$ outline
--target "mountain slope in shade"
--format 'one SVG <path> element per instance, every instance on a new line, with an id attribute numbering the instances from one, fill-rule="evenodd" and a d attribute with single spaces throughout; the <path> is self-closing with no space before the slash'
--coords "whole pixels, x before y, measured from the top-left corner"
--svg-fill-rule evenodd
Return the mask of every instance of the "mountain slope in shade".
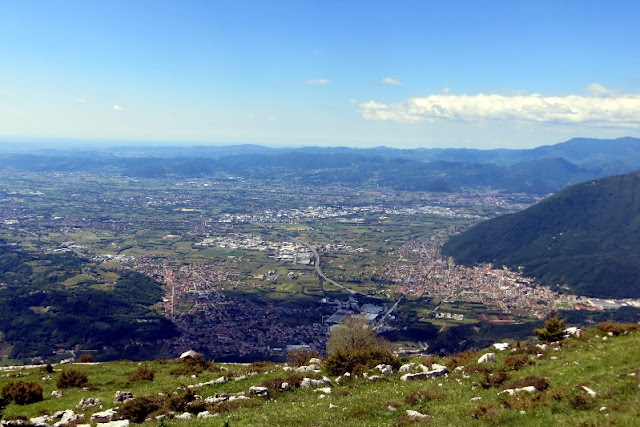
<path id="1" fill-rule="evenodd" d="M 543 283 L 554 285 L 566 284 L 576 293 L 588 296 L 607 297 L 640 297 L 640 171 L 629 174 L 592 181 L 572 186 L 523 211 L 489 220 L 451 238 L 443 247 L 443 253 L 454 257 L 457 262 L 465 264 L 489 262 L 499 266 L 505 265 L 513 269 L 522 267 L 525 275 L 537 278 Z"/>

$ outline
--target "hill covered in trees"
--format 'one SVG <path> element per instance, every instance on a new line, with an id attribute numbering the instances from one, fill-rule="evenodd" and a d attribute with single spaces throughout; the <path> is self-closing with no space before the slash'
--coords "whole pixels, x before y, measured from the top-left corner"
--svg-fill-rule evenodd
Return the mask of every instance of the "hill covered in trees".
<path id="1" fill-rule="evenodd" d="M 160 284 L 151 278 L 132 271 L 114 270 L 99 266 L 71 252 L 53 253 L 34 253 L 0 240 L 0 330 L 4 335 L 4 339 L 11 347 L 10 358 L 23 359 L 49 354 L 54 359 L 54 351 L 62 349 L 100 349 L 100 357 L 104 359 L 153 357 L 154 354 L 138 354 L 141 344 L 171 337 L 176 334 L 174 325 L 163 316 L 157 308 L 163 292 Z"/>
<path id="2" fill-rule="evenodd" d="M 452 256 L 458 263 L 469 264 L 488 262 L 498 266 L 504 265 L 513 269 L 522 268 L 524 274 L 538 279 L 543 283 L 555 285 L 567 285 L 578 294 L 597 297 L 640 297 L 640 181 L 640 171 L 629 174 L 591 181 L 572 186 L 523 211 L 488 220 L 450 239 L 443 247 L 443 253 Z"/>

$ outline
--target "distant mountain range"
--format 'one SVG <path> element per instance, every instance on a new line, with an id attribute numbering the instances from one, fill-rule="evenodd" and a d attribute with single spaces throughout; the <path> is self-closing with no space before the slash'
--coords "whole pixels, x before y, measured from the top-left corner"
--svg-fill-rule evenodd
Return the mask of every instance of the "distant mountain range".
<path id="1" fill-rule="evenodd" d="M 473 187 L 485 187 L 513 192 L 548 194 L 569 185 L 591 179 L 625 173 L 640 169 L 640 138 L 625 137 L 611 140 L 589 139 L 581 138 L 554 145 L 523 150 L 429 149 L 413 149 L 407 150 L 383 147 L 361 149 L 342 147 L 271 148 L 254 145 L 180 147 L 119 147 L 104 149 L 43 149 L 25 153 L 7 149 L 0 156 L 0 168 L 33 171 L 69 172 L 73 171 L 106 172 L 137 177 L 218 177 L 226 175 L 267 180 L 284 178 L 293 183 L 300 182 L 309 185 L 325 185 L 329 184 L 382 186 L 404 190 L 452 191 Z"/>
<path id="2" fill-rule="evenodd" d="M 521 267 L 525 275 L 537 278 L 543 283 L 559 286 L 565 284 L 578 294 L 597 297 L 640 297 L 640 171 L 628 174 L 590 181 L 569 187 L 531 207 L 520 212 L 485 221 L 458 235 L 452 237 L 443 247 L 443 253 L 454 257 L 456 263 L 471 264 L 487 262 L 516 269 Z"/>

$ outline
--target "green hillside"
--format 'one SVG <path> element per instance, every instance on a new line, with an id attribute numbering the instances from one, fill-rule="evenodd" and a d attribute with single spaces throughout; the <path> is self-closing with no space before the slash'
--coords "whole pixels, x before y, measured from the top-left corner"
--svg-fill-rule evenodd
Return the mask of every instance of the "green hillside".
<path id="1" fill-rule="evenodd" d="M 537 342 L 510 342 L 510 348 L 500 352 L 493 348 L 475 353 L 469 352 L 445 358 L 422 358 L 409 361 L 428 365 L 435 363 L 447 366 L 451 372 L 442 376 L 405 381 L 397 370 L 386 377 L 375 369 L 344 381 L 330 375 L 328 385 L 299 388 L 302 377 L 321 378 L 327 375 L 323 362 L 319 363 L 316 371 L 296 372 L 294 367 L 266 363 L 242 364 L 209 364 L 206 370 L 196 374 L 186 369 L 187 363 L 179 360 L 157 360 L 143 365 L 154 371 L 153 380 L 135 380 L 128 374 L 140 369 L 139 364 L 125 361 L 100 364 L 77 364 L 53 367 L 53 373 L 46 373 L 43 368 L 12 368 L 0 377 L 0 388 L 17 381 L 34 382 L 42 387 L 44 400 L 24 405 L 10 404 L 4 411 L 4 418 L 43 416 L 70 409 L 89 422 L 92 414 L 115 407 L 138 409 L 141 419 L 149 418 L 145 425 L 234 426 L 373 426 L 385 426 L 423 424 L 438 426 L 481 425 L 566 426 L 636 425 L 640 415 L 640 367 L 637 356 L 640 352 L 640 332 L 632 330 L 638 325 L 610 325 L 608 328 L 586 330 L 578 337 L 569 338 L 548 347 L 539 347 Z M 59 389 L 56 383 L 65 369 L 78 369 L 88 374 L 88 384 L 84 387 Z M 114 403 L 114 394 L 119 390 L 131 392 L 135 399 L 129 403 Z M 249 394 L 250 387 L 264 385 L 269 388 L 266 397 Z M 82 398 L 101 399 L 101 406 L 77 407 Z M 534 384 L 535 392 L 520 391 L 510 395 L 502 390 L 522 387 Z M 495 353 L 495 363 L 479 363 L 478 358 L 489 351 Z M 284 380 L 292 386 L 290 390 L 282 391 L 275 389 Z M 55 390 L 62 390 L 61 398 L 50 395 Z M 165 407 L 150 412 L 160 401 Z M 243 394 L 244 398 L 230 399 L 233 394 Z M 222 376 L 228 381 L 212 382 Z M 193 418 L 180 421 L 177 416 Z"/>
<path id="2" fill-rule="evenodd" d="M 163 316 L 159 304 L 163 295 L 161 284 L 140 273 L 100 266 L 71 252 L 45 253 L 30 252 L 0 239 L 0 331 L 4 335 L 0 344 L 10 345 L 10 358 L 23 360 L 36 356 L 53 355 L 56 350 L 87 349 L 100 349 L 103 357 L 108 359 L 153 357 L 154 353 L 135 355 L 142 346 L 131 345 L 134 341 L 141 344 L 171 337 L 176 334 L 174 325 Z"/>
<path id="3" fill-rule="evenodd" d="M 486 221 L 450 239 L 443 247 L 443 253 L 454 257 L 457 263 L 468 264 L 488 262 L 498 266 L 505 265 L 513 269 L 522 267 L 524 275 L 537 278 L 543 283 L 554 285 L 566 284 L 575 292 L 582 295 L 601 297 L 640 297 L 640 200 L 640 171 L 629 174 L 592 181 L 572 186 L 523 211 Z"/>

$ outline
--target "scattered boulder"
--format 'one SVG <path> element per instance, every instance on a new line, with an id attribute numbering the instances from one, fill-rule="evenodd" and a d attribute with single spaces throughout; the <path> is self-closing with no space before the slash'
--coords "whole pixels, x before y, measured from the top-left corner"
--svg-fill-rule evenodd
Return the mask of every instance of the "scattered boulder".
<path id="1" fill-rule="evenodd" d="M 351 378 L 351 374 L 348 372 L 347 372 L 340 376 L 341 377 L 336 378 L 335 382 L 338 384 L 342 383 L 341 382 Z"/>
<path id="2" fill-rule="evenodd" d="M 598 394 L 596 392 L 588 387 L 584 386 L 581 386 L 582 390 L 586 392 L 590 397 L 594 397 Z"/>
<path id="3" fill-rule="evenodd" d="M 95 421 L 102 422 L 111 421 L 116 414 L 118 412 L 114 409 L 109 409 L 101 412 L 97 412 L 91 415 L 90 420 Z"/>
<path id="4" fill-rule="evenodd" d="M 428 418 L 428 415 L 424 414 L 414 410 L 406 410 L 406 412 L 407 416 L 415 418 Z"/>
<path id="5" fill-rule="evenodd" d="M 432 366 L 433 369 L 413 374 L 409 373 L 404 375 L 400 378 L 402 381 L 419 380 L 419 379 L 434 378 L 447 374 L 449 371 L 445 366 L 434 364 Z M 423 364 L 419 366 L 424 366 Z"/>
<path id="6" fill-rule="evenodd" d="M 323 362 L 320 359 L 316 358 L 311 358 L 308 362 L 309 365 L 319 365 Z"/>
<path id="7" fill-rule="evenodd" d="M 323 379 L 318 380 L 305 377 L 302 381 L 300 385 L 300 388 L 306 388 L 319 387 L 331 384 L 331 380 L 327 377 L 323 377 Z"/>
<path id="8" fill-rule="evenodd" d="M 63 392 L 58 390 L 55 390 L 51 392 L 51 397 L 56 398 L 61 398 L 63 396 Z"/>
<path id="9" fill-rule="evenodd" d="M 114 398 L 114 403 L 121 403 L 133 398 L 134 397 L 132 393 L 128 391 L 116 391 Z"/>
<path id="10" fill-rule="evenodd" d="M 375 369 L 377 369 L 385 376 L 389 376 L 393 375 L 393 369 L 391 365 L 385 364 L 380 364 L 376 366 Z"/>
<path id="11" fill-rule="evenodd" d="M 526 386 L 524 387 L 517 388 L 511 389 L 506 389 L 498 393 L 498 395 L 504 394 L 508 394 L 512 396 L 521 393 L 535 394 L 538 390 L 533 386 Z"/>
<path id="12" fill-rule="evenodd" d="M 188 350 L 190 351 L 183 352 L 179 357 L 179 359 L 184 359 L 188 357 L 192 357 L 193 358 L 202 356 L 202 354 L 198 352 L 193 350 Z"/>
<path id="13" fill-rule="evenodd" d="M 185 412 L 179 415 L 175 416 L 175 419 L 184 420 L 191 420 L 192 418 L 192 414 L 188 412 Z"/>
<path id="14" fill-rule="evenodd" d="M 198 419 L 207 419 L 216 417 L 219 414 L 212 414 L 208 411 L 204 411 L 197 414 L 197 416 Z"/>
<path id="15" fill-rule="evenodd" d="M 417 365 L 414 363 L 406 363 L 408 364 L 404 364 L 399 368 L 399 372 L 401 373 L 405 373 L 410 371 Z"/>
<path id="16" fill-rule="evenodd" d="M 431 366 L 431 371 L 438 370 L 445 370 L 447 369 L 446 366 L 435 363 L 434 362 Z"/>
<path id="17" fill-rule="evenodd" d="M 267 387 L 257 386 L 251 386 L 249 390 L 249 394 L 265 397 L 268 395 L 268 389 Z"/>
<path id="18" fill-rule="evenodd" d="M 48 423 L 53 420 L 50 416 L 44 415 L 42 416 L 31 418 L 29 419 L 30 423 L 37 426 L 48 426 Z"/>
<path id="19" fill-rule="evenodd" d="M 494 343 L 493 346 L 496 350 L 500 351 L 504 351 L 510 348 L 510 344 L 505 342 L 506 343 Z"/>
<path id="20" fill-rule="evenodd" d="M 217 379 L 191 385 L 188 386 L 189 389 L 197 388 L 219 384 L 224 384 L 228 382 L 228 379 L 224 376 L 221 377 Z"/>
<path id="21" fill-rule="evenodd" d="M 82 398 L 80 402 L 75 406 L 77 407 L 85 409 L 93 406 L 97 406 L 102 404 L 102 403 L 101 399 L 97 398 L 92 398 L 88 397 L 90 398 Z"/>
<path id="22" fill-rule="evenodd" d="M 320 372 L 318 368 L 318 366 L 310 364 L 311 365 L 303 365 L 296 368 L 295 369 L 296 372 Z"/>
<path id="23" fill-rule="evenodd" d="M 380 375 L 373 375 L 367 378 L 371 381 L 376 381 L 384 379 L 384 377 Z"/>
<path id="24" fill-rule="evenodd" d="M 407 381 L 425 379 L 427 374 L 423 373 L 409 373 L 402 376 L 400 377 L 401 381 Z"/>
<path id="25" fill-rule="evenodd" d="M 569 327 L 564 330 L 565 336 L 565 338 L 574 337 L 578 337 L 580 336 L 582 332 L 580 328 L 576 327 Z"/>
<path id="26" fill-rule="evenodd" d="M 226 401 L 230 401 L 244 399 L 250 399 L 246 397 L 244 392 L 239 392 L 237 393 L 216 393 L 214 396 L 208 397 L 204 400 L 206 404 L 217 404 Z"/>
<path id="27" fill-rule="evenodd" d="M 286 382 L 282 382 L 280 386 L 280 389 L 282 392 L 291 390 L 291 388 L 289 384 Z"/>
<path id="28" fill-rule="evenodd" d="M 123 420 L 119 420 L 111 421 L 105 423 L 101 423 L 97 424 L 98 426 L 103 427 L 127 427 L 130 425 L 130 421 L 127 419 Z"/>
<path id="29" fill-rule="evenodd" d="M 63 411 L 59 411 L 53 415 L 53 419 L 61 419 L 53 425 L 55 427 L 59 427 L 65 425 L 69 423 L 77 423 L 84 420 L 84 415 L 80 414 L 76 414 L 73 410 L 67 410 Z"/>
<path id="30" fill-rule="evenodd" d="M 478 363 L 496 363 L 496 358 L 494 353 L 487 353 L 483 355 L 478 359 Z"/>

